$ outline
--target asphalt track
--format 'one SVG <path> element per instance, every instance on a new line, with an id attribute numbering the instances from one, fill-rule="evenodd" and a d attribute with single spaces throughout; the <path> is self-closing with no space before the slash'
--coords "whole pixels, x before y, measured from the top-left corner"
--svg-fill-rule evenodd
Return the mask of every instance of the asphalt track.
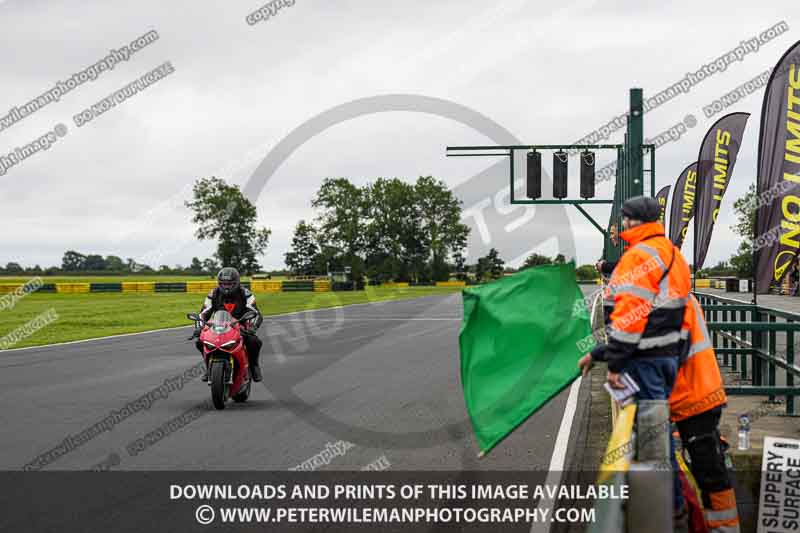
<path id="1" fill-rule="evenodd" d="M 196 378 L 154 400 L 148 408 L 139 407 L 91 439 L 38 463 L 45 470 L 86 470 L 103 463 L 116 470 L 286 470 L 318 457 L 315 470 L 359 470 L 371 464 L 395 470 L 548 470 L 565 410 L 568 388 L 526 422 L 487 457 L 480 459 L 466 416 L 459 375 L 458 336 L 462 312 L 459 293 L 425 298 L 351 306 L 268 318 L 262 326 L 264 383 L 255 385 L 249 402 L 229 405 L 223 412 L 208 409 L 209 387 Z M 0 428 L 0 470 L 17 470 L 63 443 L 65 437 L 77 435 L 197 364 L 200 356 L 186 339 L 189 327 L 54 346 L 10 351 L 0 354 Z M 579 401 L 577 420 L 585 407 Z"/>

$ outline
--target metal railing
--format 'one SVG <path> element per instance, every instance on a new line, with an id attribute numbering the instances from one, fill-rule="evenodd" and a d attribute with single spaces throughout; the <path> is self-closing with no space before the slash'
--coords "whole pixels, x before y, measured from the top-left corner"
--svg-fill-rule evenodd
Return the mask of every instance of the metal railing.
<path id="1" fill-rule="evenodd" d="M 800 375 L 800 368 L 795 363 L 795 332 L 800 331 L 800 315 L 785 311 L 697 291 L 696 295 L 703 308 L 715 351 L 721 365 L 739 374 L 739 384 L 726 386 L 726 393 L 730 395 L 749 395 L 768 396 L 771 402 L 778 396 L 785 396 L 785 411 L 787 415 L 795 415 L 795 396 L 800 395 L 800 387 L 795 385 L 795 377 Z"/>

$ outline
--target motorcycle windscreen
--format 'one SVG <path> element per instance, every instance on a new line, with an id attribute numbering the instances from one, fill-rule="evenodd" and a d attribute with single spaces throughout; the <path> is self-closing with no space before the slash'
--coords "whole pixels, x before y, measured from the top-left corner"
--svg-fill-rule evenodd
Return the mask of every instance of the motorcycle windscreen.
<path id="1" fill-rule="evenodd" d="M 229 331 L 234 320 L 233 316 L 226 310 L 219 310 L 214 312 L 208 324 L 215 333 L 220 334 Z"/>

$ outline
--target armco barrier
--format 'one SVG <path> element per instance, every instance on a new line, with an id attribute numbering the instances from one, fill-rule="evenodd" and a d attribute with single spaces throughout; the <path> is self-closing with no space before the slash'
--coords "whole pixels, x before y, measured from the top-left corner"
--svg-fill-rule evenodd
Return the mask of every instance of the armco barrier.
<path id="1" fill-rule="evenodd" d="M 155 282 L 155 292 L 179 292 L 181 293 L 186 292 L 186 282 Z"/>
<path id="2" fill-rule="evenodd" d="M 281 281 L 261 280 L 252 280 L 250 289 L 254 292 L 281 292 L 282 283 Z"/>
<path id="3" fill-rule="evenodd" d="M 186 284 L 186 293 L 202 294 L 206 294 L 218 286 L 216 281 L 187 281 Z"/>
<path id="4" fill-rule="evenodd" d="M 326 279 L 318 279 L 313 281 L 313 288 L 314 292 L 327 292 L 331 291 L 331 284 L 330 280 Z"/>
<path id="5" fill-rule="evenodd" d="M 21 283 L 7 283 L 3 284 L 0 284 L 0 294 L 5 294 L 13 292 L 25 286 L 25 284 Z M 31 292 L 44 292 L 51 293 L 56 292 L 56 288 L 55 284 L 51 283 L 47 283 L 40 286 L 39 288 Z"/>
<path id="6" fill-rule="evenodd" d="M 121 282 L 53 283 L 47 283 L 42 285 L 37 292 L 78 293 L 107 293 L 111 292 L 132 293 L 181 293 L 206 294 L 218 286 L 216 281 L 174 281 L 168 282 L 146 281 L 119 281 Z M 259 293 L 295 292 L 299 291 L 312 292 L 327 292 L 333 290 L 354 290 L 353 283 L 333 283 L 328 279 L 311 279 L 278 281 L 272 280 L 257 280 L 242 282 L 242 286 L 248 288 L 254 292 Z M 0 283 L 0 294 L 10 293 L 25 285 L 22 283 Z M 449 287 L 462 287 L 466 285 L 463 281 L 453 281 L 451 282 L 439 282 L 436 286 Z M 409 283 L 389 283 L 381 286 L 396 288 L 407 288 Z M 363 289 L 363 282 L 356 285 L 355 289 L 359 290 Z"/>
<path id="7" fill-rule="evenodd" d="M 467 286 L 465 281 L 459 281 L 461 280 L 457 281 L 442 281 L 436 282 L 436 286 L 439 287 L 463 287 Z"/>
<path id="8" fill-rule="evenodd" d="M 122 282 L 122 293 L 150 293 L 155 292 L 155 282 Z"/>
<path id="9" fill-rule="evenodd" d="M 90 293 L 90 283 L 56 283 L 56 291 L 59 293 Z"/>
<path id="10" fill-rule="evenodd" d="M 90 292 L 122 292 L 122 283 L 116 282 L 118 283 L 90 283 Z"/>
<path id="11" fill-rule="evenodd" d="M 406 282 L 387 282 L 382 284 L 381 283 L 381 287 L 388 288 L 408 288 L 410 283 Z"/>
<path id="12" fill-rule="evenodd" d="M 282 291 L 286 292 L 303 291 L 314 291 L 314 280 L 288 280 L 282 282 Z"/>
<path id="13" fill-rule="evenodd" d="M 0 284 L 0 294 L 4 294 L 13 292 L 24 285 L 21 283 L 14 283 L 12 284 Z"/>

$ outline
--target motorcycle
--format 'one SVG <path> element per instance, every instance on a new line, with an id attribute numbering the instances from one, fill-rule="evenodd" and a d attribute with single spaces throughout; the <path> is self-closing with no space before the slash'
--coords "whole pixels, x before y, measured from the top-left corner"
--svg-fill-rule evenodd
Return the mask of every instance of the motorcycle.
<path id="1" fill-rule="evenodd" d="M 190 313 L 186 317 L 198 324 L 201 330 L 199 338 L 203 348 L 203 357 L 209 371 L 208 385 L 210 386 L 213 405 L 218 410 L 223 410 L 229 398 L 238 403 L 246 402 L 249 397 L 251 386 L 248 358 L 241 331 L 243 327 L 242 323 L 256 318 L 256 312 L 248 311 L 240 318 L 235 320 L 228 310 L 217 310 L 206 323 L 198 314 Z"/>

